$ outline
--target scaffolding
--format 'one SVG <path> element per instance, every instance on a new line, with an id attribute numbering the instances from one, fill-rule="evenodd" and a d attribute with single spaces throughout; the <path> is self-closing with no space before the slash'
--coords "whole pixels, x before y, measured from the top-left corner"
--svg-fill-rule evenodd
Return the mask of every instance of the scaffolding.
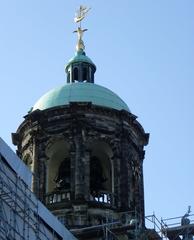
<path id="1" fill-rule="evenodd" d="M 152 226 L 148 223 L 151 223 L 153 227 L 152 228 L 157 234 L 160 238 L 156 238 L 158 237 L 150 231 L 152 229 L 149 229 L 149 231 L 148 235 L 150 235 L 150 239 L 159 239 L 178 240 L 193 240 L 194 238 L 194 214 L 190 214 L 190 209 L 187 213 L 182 216 L 172 218 L 168 218 L 159 220 L 154 214 L 146 217 L 147 222 L 149 227 Z"/>
<path id="2" fill-rule="evenodd" d="M 187 240 L 193 240 L 194 236 L 194 214 L 190 214 L 190 206 L 189 209 L 187 213 L 182 216 L 177 217 L 173 218 L 162 219 L 161 221 L 162 227 L 162 231 L 165 237 L 170 240 L 182 240 L 180 239 Z"/>
<path id="3" fill-rule="evenodd" d="M 3 240 L 63 240 L 70 239 L 75 240 L 76 238 L 60 223 L 56 217 L 52 215 L 49 211 L 35 196 L 30 189 L 31 185 L 32 174 L 30 171 L 24 164 L 3 141 L 0 137 L 0 239 Z"/>
<path id="4" fill-rule="evenodd" d="M 107 211 L 106 217 L 106 221 L 104 223 L 87 227 L 76 229 L 72 229 L 71 232 L 76 235 L 79 239 L 80 236 L 84 237 L 84 239 L 90 239 L 95 236 L 100 236 L 105 240 L 118 240 L 122 239 L 141 240 L 162 240 L 164 236 L 161 231 L 161 222 L 157 219 L 155 215 L 151 215 L 145 218 L 150 223 L 148 228 L 142 225 L 138 220 L 138 216 L 136 212 L 136 211 L 119 212 L 120 217 L 118 219 L 114 219 L 112 215 Z"/>

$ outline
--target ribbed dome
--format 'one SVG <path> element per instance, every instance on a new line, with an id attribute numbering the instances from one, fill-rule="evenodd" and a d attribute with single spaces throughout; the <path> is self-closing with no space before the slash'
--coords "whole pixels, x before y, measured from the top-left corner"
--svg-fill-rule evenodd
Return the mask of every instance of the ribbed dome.
<path id="1" fill-rule="evenodd" d="M 32 109 L 32 111 L 39 109 L 39 110 L 43 110 L 58 106 L 69 105 L 70 102 L 90 102 L 94 105 L 111 108 L 113 109 L 120 110 L 125 110 L 129 112 L 130 112 L 129 108 L 128 107 L 124 101 L 117 95 L 108 89 L 99 85 L 91 83 L 84 83 L 76 82 L 78 83 L 67 84 L 53 89 L 44 95 L 37 101 Z"/>

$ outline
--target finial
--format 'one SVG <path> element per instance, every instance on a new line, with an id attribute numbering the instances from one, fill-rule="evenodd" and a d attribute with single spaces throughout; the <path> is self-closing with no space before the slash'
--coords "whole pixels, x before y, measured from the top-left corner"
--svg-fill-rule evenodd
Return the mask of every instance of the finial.
<path id="1" fill-rule="evenodd" d="M 77 30 L 74 31 L 74 33 L 76 32 L 78 36 L 78 41 L 76 46 L 76 50 L 79 51 L 81 50 L 84 51 L 85 47 L 84 43 L 82 39 L 83 35 L 84 32 L 88 30 L 86 29 L 82 29 L 81 27 L 81 23 L 82 21 L 85 17 L 87 13 L 87 12 L 91 9 L 83 6 L 80 6 L 79 10 L 76 13 L 76 15 L 74 19 L 75 23 L 79 23 L 79 25 L 77 29 Z"/>

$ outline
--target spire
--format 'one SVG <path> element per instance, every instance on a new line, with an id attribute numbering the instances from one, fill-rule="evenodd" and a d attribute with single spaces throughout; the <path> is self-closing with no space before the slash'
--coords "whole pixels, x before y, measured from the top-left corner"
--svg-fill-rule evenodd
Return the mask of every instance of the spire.
<path id="1" fill-rule="evenodd" d="M 87 82 L 94 83 L 94 74 L 96 70 L 96 67 L 89 57 L 87 57 L 85 51 L 85 47 L 83 39 L 83 33 L 88 30 L 86 29 L 82 29 L 82 28 L 81 24 L 87 13 L 87 12 L 91 9 L 86 7 L 80 6 L 79 10 L 78 10 L 74 19 L 75 23 L 79 23 L 76 31 L 75 29 L 74 33 L 77 33 L 78 38 L 76 48 L 76 53 L 74 57 L 69 61 L 65 68 L 67 75 L 67 83 L 82 82 Z"/>
<path id="2" fill-rule="evenodd" d="M 83 39 L 83 33 L 88 30 L 86 29 L 82 29 L 81 25 L 82 21 L 85 17 L 87 13 L 87 12 L 91 9 L 86 7 L 80 6 L 79 10 L 76 13 L 76 15 L 74 19 L 75 23 L 78 23 L 79 25 L 77 29 L 77 30 L 74 31 L 74 33 L 77 33 L 78 39 L 76 47 L 77 52 L 82 51 L 84 51 L 85 47 L 84 43 L 82 37 Z"/>

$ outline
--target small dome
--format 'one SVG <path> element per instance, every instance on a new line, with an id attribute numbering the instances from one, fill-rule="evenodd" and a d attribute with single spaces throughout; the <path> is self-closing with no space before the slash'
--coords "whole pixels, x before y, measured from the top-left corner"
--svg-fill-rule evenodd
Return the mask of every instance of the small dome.
<path id="1" fill-rule="evenodd" d="M 93 63 L 91 59 L 87 56 L 86 55 L 84 51 L 82 50 L 78 50 L 80 51 L 77 51 L 74 57 L 70 59 L 65 68 L 67 70 L 68 67 L 74 63 L 78 63 L 80 62 L 84 63 L 88 63 L 92 65 L 96 68 L 95 64 Z"/>
<path id="2" fill-rule="evenodd" d="M 31 111 L 38 110 L 36 109 L 43 110 L 48 109 L 54 107 L 66 105 L 69 105 L 71 101 L 72 102 L 90 102 L 94 105 L 111 108 L 113 109 L 120 110 L 125 110 L 129 112 L 130 112 L 129 108 L 128 107 L 124 101 L 117 95 L 108 89 L 99 85 L 91 83 L 84 83 L 76 82 L 78 83 L 67 84 L 53 89 L 41 97 L 35 104 Z"/>

